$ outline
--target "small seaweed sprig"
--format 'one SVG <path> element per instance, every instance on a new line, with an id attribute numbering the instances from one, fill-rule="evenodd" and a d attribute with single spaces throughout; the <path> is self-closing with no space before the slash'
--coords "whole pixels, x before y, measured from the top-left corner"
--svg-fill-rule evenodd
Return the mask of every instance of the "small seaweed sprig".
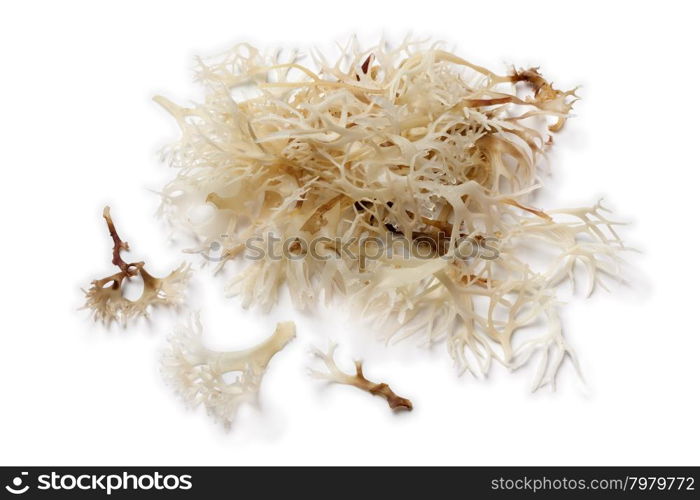
<path id="1" fill-rule="evenodd" d="M 335 352 L 337 348 L 337 344 L 331 342 L 327 354 L 316 348 L 312 348 L 312 354 L 324 363 L 328 371 L 324 373 L 310 368 L 309 373 L 312 377 L 334 383 L 353 386 L 377 396 L 384 398 L 391 409 L 396 411 L 405 410 L 411 411 L 413 407 L 411 400 L 399 396 L 394 392 L 388 384 L 372 382 L 365 377 L 363 371 L 363 362 L 355 359 L 355 374 L 349 374 L 342 371 L 337 365 L 335 361 Z"/>
<path id="2" fill-rule="evenodd" d="M 228 427 L 234 420 L 240 406 L 245 403 L 257 404 L 259 391 L 263 376 L 272 357 L 286 346 L 296 335 L 294 322 L 283 322 L 278 324 L 273 334 L 265 341 L 249 349 L 237 351 L 215 351 L 204 346 L 202 335 L 202 325 L 198 314 L 193 314 L 188 323 L 179 325 L 169 340 L 169 345 L 162 358 L 162 372 L 166 380 L 183 399 L 189 408 L 204 405 L 208 414 Z M 228 383 L 223 376 L 231 373 L 239 374 L 235 381 Z"/>
<path id="3" fill-rule="evenodd" d="M 151 308 L 158 306 L 176 306 L 182 303 L 185 289 L 191 275 L 190 265 L 183 263 L 165 277 L 161 278 L 154 277 L 146 270 L 144 261 L 127 263 L 122 257 L 121 252 L 130 250 L 128 242 L 122 240 L 116 229 L 110 213 L 110 207 L 106 206 L 103 211 L 103 216 L 114 244 L 112 252 L 112 263 L 119 268 L 118 272 L 109 276 L 92 281 L 90 288 L 85 292 L 86 300 L 84 308 L 91 310 L 95 320 L 109 326 L 114 320 L 126 326 L 127 320 L 142 316 L 147 317 Z M 123 295 L 125 283 L 131 279 L 138 276 L 143 280 L 143 290 L 141 296 L 136 300 L 130 300 Z"/>

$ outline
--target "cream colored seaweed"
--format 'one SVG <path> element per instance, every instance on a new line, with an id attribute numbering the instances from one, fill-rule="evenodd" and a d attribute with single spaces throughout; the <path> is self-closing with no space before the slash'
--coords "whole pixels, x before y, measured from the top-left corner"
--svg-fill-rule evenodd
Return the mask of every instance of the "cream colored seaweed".
<path id="1" fill-rule="evenodd" d="M 242 351 L 215 351 L 205 347 L 202 336 L 202 327 L 198 314 L 192 314 L 188 322 L 177 326 L 173 335 L 169 338 L 168 347 L 162 358 L 162 372 L 166 380 L 183 399 L 189 407 L 204 406 L 208 414 L 226 426 L 230 426 L 242 404 L 257 404 L 260 386 L 268 365 L 273 356 L 285 347 L 296 335 L 294 322 L 279 323 L 271 336 L 258 345 Z M 236 380 L 230 383 L 223 378 L 227 374 L 236 374 Z"/>
<path id="2" fill-rule="evenodd" d="M 268 311 L 277 302 L 280 286 L 286 284 L 296 307 L 312 308 L 320 298 L 343 297 L 388 338 L 420 337 L 427 343 L 444 342 L 459 369 L 479 375 L 487 373 L 494 360 L 514 370 L 537 355 L 540 365 L 533 388 L 553 383 L 560 364 L 573 354 L 562 333 L 555 288 L 563 282 L 573 280 L 577 266 L 587 271 L 590 294 L 604 275 L 618 275 L 618 250 L 624 248 L 602 204 L 582 208 L 549 210 L 532 206 L 532 194 L 541 187 L 541 164 L 545 153 L 564 124 L 576 99 L 575 90 L 557 90 L 534 68 L 498 74 L 441 49 L 439 45 L 407 41 L 394 49 L 383 43 L 364 50 L 351 41 L 334 62 L 313 51 L 310 64 L 297 54 L 265 53 L 245 43 L 216 58 L 198 61 L 197 78 L 206 90 L 203 101 L 182 107 L 161 96 L 156 99 L 180 125 L 181 137 L 165 154 L 179 175 L 163 189 L 162 212 L 173 225 L 198 240 L 197 251 L 206 252 L 213 240 L 223 247 L 218 268 L 244 255 L 251 238 L 284 255 L 250 260 L 242 273 L 227 286 L 228 293 L 240 296 L 244 306 L 257 305 Z M 433 253 L 428 256 L 400 256 L 386 252 L 366 259 L 369 238 L 385 239 L 389 236 L 426 243 Z M 460 254 L 464 241 L 489 244 L 493 258 Z M 551 256 L 546 267 L 537 267 L 521 250 L 532 246 Z M 539 333 L 520 337 L 519 332 L 531 326 Z M 306 242 L 321 241 L 312 255 Z M 344 245 L 355 253 L 353 258 L 340 251 Z M 282 245 L 293 240 L 285 255 Z"/>

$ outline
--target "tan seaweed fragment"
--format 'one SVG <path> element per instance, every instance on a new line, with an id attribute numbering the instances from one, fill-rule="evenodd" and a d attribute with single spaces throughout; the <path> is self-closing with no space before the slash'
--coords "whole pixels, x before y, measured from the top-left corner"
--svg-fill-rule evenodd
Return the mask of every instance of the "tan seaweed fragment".
<path id="1" fill-rule="evenodd" d="M 151 309 L 156 306 L 176 306 L 182 303 L 186 286 L 191 274 L 190 265 L 183 263 L 165 277 L 159 278 L 153 276 L 146 271 L 144 261 L 128 263 L 122 258 L 121 252 L 130 250 L 128 242 L 121 240 L 110 214 L 110 207 L 106 206 L 103 211 L 103 216 L 114 244 L 112 254 L 112 263 L 119 268 L 119 272 L 103 278 L 92 281 L 90 288 L 85 292 L 86 302 L 84 308 L 92 311 L 93 318 L 108 326 L 115 320 L 125 326 L 128 320 L 141 316 L 147 317 Z M 124 296 L 124 284 L 133 277 L 140 277 L 143 282 L 143 290 L 138 300 L 130 300 Z"/>
<path id="2" fill-rule="evenodd" d="M 324 353 L 318 349 L 314 348 L 311 353 L 324 362 L 328 372 L 322 372 L 315 370 L 310 370 L 310 375 L 315 378 L 321 379 L 333 383 L 353 386 L 374 395 L 384 398 L 387 402 L 392 410 L 397 411 L 406 410 L 410 411 L 413 407 L 412 402 L 408 399 L 398 396 L 391 388 L 388 384 L 372 382 L 365 377 L 363 371 L 363 361 L 355 360 L 355 374 L 348 374 L 339 369 L 335 361 L 335 352 L 337 348 L 337 344 L 331 344 L 327 353 Z"/>
<path id="3" fill-rule="evenodd" d="M 272 358 L 296 337 L 295 323 L 291 322 L 278 323 L 274 332 L 269 338 L 259 344 L 248 349 L 237 351 L 215 351 L 204 346 L 202 325 L 198 314 L 193 314 L 188 323 L 178 325 L 174 333 L 169 339 L 168 347 L 162 358 L 162 372 L 166 380 L 182 398 L 187 406 L 192 408 L 202 405 L 211 417 L 229 427 L 233 422 L 242 404 L 257 404 L 260 387 L 263 377 Z M 227 374 L 237 374 L 236 380 L 228 383 L 223 376 Z"/>

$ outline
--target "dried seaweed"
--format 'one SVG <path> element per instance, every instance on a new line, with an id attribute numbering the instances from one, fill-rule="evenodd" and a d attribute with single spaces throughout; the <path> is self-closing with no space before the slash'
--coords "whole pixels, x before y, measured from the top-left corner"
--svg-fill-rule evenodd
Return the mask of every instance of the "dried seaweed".
<path id="1" fill-rule="evenodd" d="M 204 406 L 209 414 L 227 426 L 231 426 L 242 403 L 257 404 L 259 391 L 263 376 L 272 357 L 286 346 L 295 336 L 295 325 L 291 322 L 279 323 L 271 337 L 257 346 L 241 351 L 215 351 L 205 347 L 202 338 L 202 326 L 198 315 L 193 313 L 188 323 L 179 325 L 169 340 L 169 346 L 162 359 L 162 371 L 166 379 L 175 389 L 189 407 Z M 223 375 L 233 373 L 238 375 L 235 381 L 227 382 Z"/>
<path id="2" fill-rule="evenodd" d="M 120 269 L 117 273 L 104 278 L 92 281 L 91 286 L 85 293 L 86 301 L 84 308 L 91 310 L 95 320 L 109 326 L 114 320 L 126 326 L 127 321 L 141 316 L 147 317 L 151 309 L 158 306 L 177 306 L 182 303 L 185 289 L 191 275 L 190 266 L 184 263 L 163 278 L 154 277 L 146 270 L 144 262 L 127 263 L 121 256 L 121 251 L 129 251 L 129 244 L 121 239 L 118 234 L 110 214 L 110 207 L 104 207 L 103 214 L 111 237 L 114 243 L 112 258 L 112 263 Z M 143 289 L 139 298 L 135 300 L 130 300 L 123 295 L 124 287 L 127 281 L 134 277 L 140 277 L 143 282 Z"/>
<path id="3" fill-rule="evenodd" d="M 362 361 L 356 360 L 354 364 L 355 366 L 355 374 L 349 374 L 342 371 L 337 365 L 335 361 L 335 352 L 337 348 L 337 344 L 331 344 L 327 354 L 317 349 L 313 349 L 311 352 L 325 364 L 327 371 L 323 372 L 312 369 L 310 371 L 310 375 L 315 378 L 342 385 L 349 385 L 385 399 L 391 409 L 396 411 L 413 409 L 413 405 L 411 401 L 405 398 L 399 396 L 385 383 L 376 383 L 369 380 L 364 376 Z"/>
<path id="4" fill-rule="evenodd" d="M 312 308 L 320 298 L 343 297 L 390 340 L 420 335 L 426 343 L 444 342 L 461 372 L 486 374 L 494 360 L 514 370 L 537 355 L 541 364 L 533 388 L 552 383 L 562 361 L 573 354 L 560 329 L 556 288 L 564 281 L 573 281 L 578 266 L 588 273 L 590 294 L 606 275 L 618 276 L 619 252 L 624 247 L 602 205 L 560 210 L 533 208 L 532 195 L 541 185 L 541 163 L 554 134 L 561 130 L 576 99 L 575 89 L 558 91 L 535 67 L 500 75 L 430 44 L 407 41 L 395 49 L 383 44 L 363 50 L 353 40 L 334 63 L 315 51 L 308 66 L 298 54 L 265 53 L 245 43 L 214 59 L 200 60 L 196 76 L 207 92 L 204 101 L 184 107 L 159 96 L 156 100 L 176 119 L 181 131 L 181 139 L 166 150 L 166 159 L 180 172 L 162 191 L 162 212 L 175 227 L 195 237 L 202 253 L 214 239 L 223 247 L 217 269 L 242 256 L 251 238 L 283 258 L 265 257 L 249 261 L 244 271 L 227 287 L 228 293 L 240 296 L 244 306 L 257 305 L 266 310 L 275 305 L 281 285 L 286 284 L 297 308 Z M 384 241 L 389 237 L 426 242 L 434 255 L 401 257 L 386 251 L 370 259 L 371 237 Z M 465 239 L 489 243 L 495 258 L 462 257 L 459 251 Z M 552 258 L 540 269 L 521 250 L 532 246 Z M 313 256 L 307 242 L 322 239 Z M 518 334 L 531 326 L 539 332 L 535 336 Z M 286 255 L 282 250 L 287 241 L 293 241 Z M 194 216 L 205 208 L 206 217 Z"/>

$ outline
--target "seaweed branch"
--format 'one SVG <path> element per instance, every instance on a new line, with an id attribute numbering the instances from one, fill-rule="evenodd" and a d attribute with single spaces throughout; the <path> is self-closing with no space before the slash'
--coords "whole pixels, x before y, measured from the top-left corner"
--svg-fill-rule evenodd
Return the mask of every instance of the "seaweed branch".
<path id="1" fill-rule="evenodd" d="M 413 407 L 412 402 L 408 399 L 399 396 L 385 383 L 376 383 L 369 380 L 364 376 L 363 369 L 363 363 L 357 359 L 355 362 L 355 374 L 348 374 L 342 371 L 337 365 L 334 358 L 337 344 L 331 344 L 328 353 L 324 353 L 316 348 L 312 350 L 313 355 L 322 360 L 328 371 L 322 372 L 314 370 L 310 370 L 310 374 L 315 378 L 322 379 L 334 383 L 353 386 L 374 395 L 379 396 L 385 399 L 391 409 L 397 411 L 406 410 L 410 411 Z"/>
<path id="2" fill-rule="evenodd" d="M 185 289 L 191 275 L 190 265 L 183 263 L 177 268 L 164 278 L 157 278 L 146 272 L 144 261 L 128 263 L 121 257 L 121 252 L 130 250 L 128 242 L 122 240 L 117 231 L 110 212 L 110 207 L 106 206 L 103 210 L 103 216 L 114 244 L 112 252 L 112 264 L 119 268 L 119 272 L 100 279 L 93 280 L 89 289 L 85 291 L 86 301 L 84 308 L 92 310 L 94 319 L 108 326 L 115 320 L 125 326 L 128 319 L 143 316 L 147 317 L 151 309 L 157 305 L 170 306 L 177 306 L 183 301 Z M 124 282 L 135 276 L 141 277 L 144 287 L 141 295 L 137 300 L 133 301 L 123 296 Z"/>

